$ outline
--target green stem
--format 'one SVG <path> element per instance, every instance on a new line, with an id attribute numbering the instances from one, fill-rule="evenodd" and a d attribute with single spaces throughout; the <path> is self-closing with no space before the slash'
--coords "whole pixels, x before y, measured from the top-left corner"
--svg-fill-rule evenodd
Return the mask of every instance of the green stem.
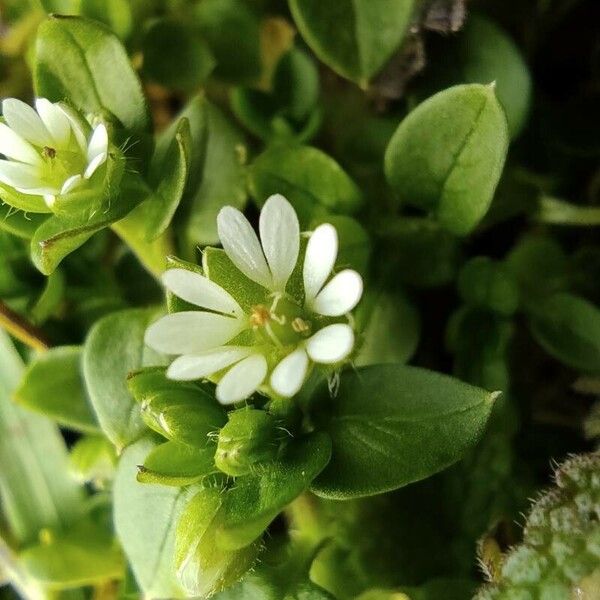
<path id="1" fill-rule="evenodd" d="M 125 218 L 111 225 L 113 230 L 129 247 L 136 256 L 145 269 L 158 279 L 165 269 L 167 256 L 174 254 L 174 248 L 171 236 L 170 229 L 166 231 L 153 241 L 147 241 L 145 234 L 145 221 L 142 217 L 143 213 L 135 209 Z"/>
<path id="2" fill-rule="evenodd" d="M 548 196 L 543 196 L 540 200 L 539 212 L 536 215 L 536 220 L 543 223 L 559 225 L 574 226 L 600 226 L 600 207 L 594 206 L 583 206 L 575 205 L 559 199 Z"/>

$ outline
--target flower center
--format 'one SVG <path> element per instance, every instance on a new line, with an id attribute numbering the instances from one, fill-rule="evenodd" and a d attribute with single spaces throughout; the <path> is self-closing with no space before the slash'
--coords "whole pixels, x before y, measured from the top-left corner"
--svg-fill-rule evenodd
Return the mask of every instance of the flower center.
<path id="1" fill-rule="evenodd" d="M 85 171 L 86 166 L 86 158 L 80 151 L 76 151 L 69 149 L 59 149 L 49 146 L 45 146 L 39 149 L 40 154 L 44 162 L 43 168 L 43 177 L 46 182 L 59 189 L 68 178 L 74 175 L 81 174 Z"/>
<path id="2" fill-rule="evenodd" d="M 302 309 L 298 304 L 286 297 L 279 294 L 274 299 L 270 307 L 261 304 L 252 307 L 250 315 L 250 321 L 259 342 L 274 343 L 278 346 L 292 345 L 309 336 L 311 331 L 311 323 L 304 315 Z"/>

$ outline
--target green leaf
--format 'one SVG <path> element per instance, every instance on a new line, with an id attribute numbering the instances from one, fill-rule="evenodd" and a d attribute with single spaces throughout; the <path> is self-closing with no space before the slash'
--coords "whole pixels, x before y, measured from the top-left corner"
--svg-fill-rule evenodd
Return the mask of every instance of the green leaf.
<path id="1" fill-rule="evenodd" d="M 150 368 L 133 373 L 129 376 L 128 387 L 134 397 L 141 405 L 142 418 L 149 427 L 169 439 L 199 448 L 204 448 L 210 444 L 210 435 L 216 432 L 227 420 L 225 409 L 217 402 L 214 393 L 214 386 L 207 384 L 175 381 L 167 379 L 164 369 Z"/>
<path id="2" fill-rule="evenodd" d="M 595 305 L 584 299 L 568 293 L 557 293 L 539 304 L 533 312 L 531 323 L 531 329 L 535 338 L 548 353 L 567 365 L 582 371 L 595 373 L 600 372 L 600 309 Z"/>
<path id="3" fill-rule="evenodd" d="M 521 297 L 528 305 L 535 306 L 543 299 L 554 293 L 567 290 L 569 283 L 569 264 L 567 256 L 557 241 L 549 237 L 538 235 L 528 235 L 520 240 L 512 249 L 506 259 L 506 266 L 518 283 Z"/>
<path id="4" fill-rule="evenodd" d="M 454 463 L 476 444 L 484 429 L 491 410 L 495 395 L 447 376 L 422 369 L 400 365 L 374 365 L 343 374 L 337 394 L 332 398 L 325 383 L 313 395 L 314 418 L 317 429 L 328 432 L 333 442 L 332 458 L 325 470 L 313 483 L 312 490 L 323 497 L 340 499 L 373 495 L 398 488 L 430 476 Z"/>
<path id="5" fill-rule="evenodd" d="M 380 223 L 379 230 L 385 237 L 385 247 L 380 251 L 385 253 L 394 267 L 394 274 L 403 282 L 413 286 L 426 288 L 444 285 L 452 281 L 457 273 L 461 253 L 458 239 L 440 227 L 438 223 L 428 219 L 411 217 L 403 217 L 402 219 L 390 220 Z"/>
<path id="6" fill-rule="evenodd" d="M 310 486 L 311 482 L 326 466 L 331 456 L 331 441 L 327 435 L 322 433 L 314 433 L 304 438 L 291 442 L 281 457 L 275 461 L 258 465 L 256 473 L 236 480 L 236 485 L 226 493 L 223 502 L 223 515 L 216 537 L 216 542 L 221 548 L 232 550 L 245 547 L 261 536 L 269 524 L 283 508 Z"/>
<path id="7" fill-rule="evenodd" d="M 420 321 L 419 314 L 415 307 L 402 292 L 388 293 L 376 293 L 366 294 L 361 301 L 356 313 L 357 324 L 362 333 L 361 341 L 357 355 L 353 361 L 356 366 L 391 363 L 407 363 L 416 351 L 420 335 Z"/>
<path id="8" fill-rule="evenodd" d="M 183 596 L 175 577 L 175 530 L 181 513 L 189 499 L 189 493 L 178 488 L 139 483 L 136 479 L 137 465 L 142 464 L 149 452 L 157 445 L 149 439 L 142 439 L 124 450 L 120 460 L 114 486 L 114 519 L 116 532 L 133 571 L 137 582 L 146 597 L 153 598 L 179 598 Z"/>
<path id="9" fill-rule="evenodd" d="M 116 468 L 117 458 L 114 447 L 110 441 L 101 435 L 86 435 L 78 440 L 71 449 L 70 458 L 70 472 L 82 483 L 93 482 L 99 487 L 103 487 L 106 481 L 112 480 Z"/>
<path id="10" fill-rule="evenodd" d="M 413 15 L 413 0 L 341 0 L 335 3 L 321 2 L 317 0 L 289 0 L 290 9 L 302 36 L 317 56 L 337 73 L 366 87 L 369 80 L 382 68 L 402 42 Z"/>
<path id="11" fill-rule="evenodd" d="M 65 257 L 83 244 L 96 232 L 121 219 L 137 206 L 144 196 L 145 191 L 140 182 L 137 178 L 127 177 L 123 180 L 121 190 L 111 176 L 116 168 L 109 167 L 102 192 L 102 199 L 98 199 L 96 204 L 82 212 L 76 212 L 71 215 L 55 215 L 45 220 L 35 232 L 31 240 L 31 258 L 37 268 L 45 275 L 51 274 Z M 109 165 L 118 161 L 109 159 Z"/>
<path id="12" fill-rule="evenodd" d="M 170 129 L 164 140 L 159 142 L 157 152 L 154 157 L 151 172 L 162 175 L 157 181 L 152 181 L 155 188 L 155 194 L 144 204 L 146 208 L 144 218 L 146 224 L 147 238 L 152 241 L 162 234 L 168 227 L 183 196 L 191 160 L 192 142 L 189 122 L 185 117 L 178 121 L 173 137 Z M 160 151 L 162 145 L 167 146 L 165 152 Z"/>
<path id="13" fill-rule="evenodd" d="M 257 16 L 244 0 L 204 0 L 196 6 L 194 12 L 194 22 L 206 40 L 216 59 L 216 66 L 214 72 L 216 78 L 235 83 L 251 82 L 258 78 L 261 72 L 260 26 Z"/>
<path id="14" fill-rule="evenodd" d="M 432 53 L 426 73 L 425 87 L 427 92 L 433 93 L 456 84 L 465 83 L 473 83 L 488 84 L 495 81 L 497 96 L 506 113 L 511 138 L 517 137 L 527 121 L 531 100 L 531 80 L 527 66 L 518 47 L 505 31 L 492 21 L 481 15 L 471 13 L 461 33 L 453 39 L 442 39 Z"/>
<path id="15" fill-rule="evenodd" d="M 122 555 L 117 543 L 106 529 L 86 520 L 78 524 L 64 534 L 58 535 L 28 548 L 19 555 L 19 560 L 25 569 L 34 579 L 50 589 L 72 588 L 100 583 L 112 579 L 121 579 L 124 568 Z"/>
<path id="16" fill-rule="evenodd" d="M 385 157 L 385 172 L 387 179 L 400 200 L 434 214 L 442 226 L 457 235 L 465 235 L 472 231 L 486 213 L 490 205 L 503 168 L 508 146 L 508 132 L 505 114 L 496 97 L 493 85 L 470 84 L 457 86 L 443 91 L 428 99 L 408 114 L 397 129 L 388 146 Z"/>
<path id="17" fill-rule="evenodd" d="M 3 517 L 6 521 L 10 534 L 18 544 L 23 545 L 37 542 L 40 530 L 47 528 L 62 530 L 67 528 L 81 516 L 83 510 L 84 492 L 68 474 L 68 457 L 64 442 L 57 427 L 45 418 L 25 411 L 11 401 L 10 397 L 21 379 L 24 367 L 18 354 L 7 335 L 0 330 L 0 466 L 0 496 Z"/>
<path id="18" fill-rule="evenodd" d="M 83 369 L 87 390 L 102 430 L 106 435 L 119 449 L 141 436 L 145 428 L 140 415 L 139 407 L 127 389 L 127 377 L 129 373 L 149 364 L 160 364 L 163 359 L 144 345 L 144 335 L 146 329 L 155 316 L 153 309 L 129 309 L 111 314 L 97 321 L 91 330 L 84 345 L 83 358 Z"/>
<path id="19" fill-rule="evenodd" d="M 149 117 L 140 83 L 118 38 L 105 27 L 96 22 L 79 17 L 54 15 L 49 17 L 39 28 L 37 37 L 34 75 L 36 95 L 47 98 L 55 102 L 67 99 L 79 109 L 86 113 L 108 113 L 115 116 L 127 131 L 143 133 L 149 127 Z"/>
<path id="20" fill-rule="evenodd" d="M 81 15 L 95 20 L 105 24 L 122 39 L 126 39 L 131 32 L 133 24 L 133 19 L 132 8 L 128 0 L 79 0 L 80 4 L 80 11 Z M 56 12 L 61 12 L 65 15 L 65 11 L 53 11 Z"/>
<path id="21" fill-rule="evenodd" d="M 202 96 L 198 96 L 189 103 L 180 116 L 189 119 L 192 142 L 190 173 L 181 205 L 181 217 L 179 225 L 184 236 L 181 242 L 186 257 L 194 257 L 197 245 L 218 244 L 216 221 L 217 214 L 223 206 L 230 205 L 240 209 L 244 207 L 247 197 L 244 166 L 247 152 L 244 139 L 240 133 L 225 117 L 220 110 L 211 104 Z"/>
<path id="22" fill-rule="evenodd" d="M 28 409 L 44 414 L 62 425 L 84 432 L 98 432 L 98 426 L 86 394 L 81 368 L 82 348 L 77 346 L 65 346 L 51 349 L 35 358 L 28 366 L 14 396 L 17 402 Z"/>
<path id="23" fill-rule="evenodd" d="M 516 281 L 509 270 L 503 265 L 494 261 L 488 257 L 475 257 L 468 261 L 460 271 L 458 281 L 458 290 L 464 301 L 474 306 L 485 307 L 505 316 L 510 316 L 516 311 L 519 305 L 519 292 Z"/>
<path id="24" fill-rule="evenodd" d="M 206 42 L 198 33 L 191 24 L 169 17 L 154 20 L 146 30 L 142 41 L 143 63 L 143 72 L 146 77 L 160 84 L 170 88 L 186 90 L 196 88 L 207 78 L 215 66 L 215 60 Z"/>
<path id="25" fill-rule="evenodd" d="M 216 540 L 219 524 L 224 515 L 223 506 L 223 490 L 215 487 L 206 487 L 198 492 L 187 505 L 177 526 L 176 551 L 175 559 L 179 581 L 186 591 L 189 597 L 205 598 L 228 587 L 239 580 L 254 564 L 260 549 L 260 544 L 256 543 L 238 550 L 226 550 L 217 545 Z"/>
<path id="26" fill-rule="evenodd" d="M 16 210 L 8 204 L 0 205 L 0 229 L 18 237 L 25 239 L 31 239 L 37 228 L 49 217 L 44 214 L 30 214 L 21 210 Z"/>
<path id="27" fill-rule="evenodd" d="M 146 458 L 142 466 L 138 466 L 137 480 L 142 483 L 153 483 L 180 487 L 198 482 L 205 477 L 218 471 L 214 463 L 214 446 L 206 446 L 201 449 L 173 441 L 169 441 L 154 448 Z"/>
<path id="28" fill-rule="evenodd" d="M 268 149 L 253 162 L 249 170 L 249 184 L 251 194 L 260 206 L 272 195 L 276 193 L 283 194 L 292 204 L 298 214 L 301 226 L 305 227 L 314 219 L 324 216 L 328 211 L 347 213 L 355 212 L 362 204 L 361 191 L 335 160 L 317 148 L 306 146 L 292 146 L 274 145 Z"/>

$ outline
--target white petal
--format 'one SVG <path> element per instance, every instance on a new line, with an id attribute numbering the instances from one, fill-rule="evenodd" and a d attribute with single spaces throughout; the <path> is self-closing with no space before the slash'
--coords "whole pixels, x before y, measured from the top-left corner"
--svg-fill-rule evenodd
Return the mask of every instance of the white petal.
<path id="1" fill-rule="evenodd" d="M 82 175 L 74 175 L 65 180 L 62 186 L 61 191 L 60 190 L 61 195 L 67 194 L 79 185 L 80 185 L 83 180 Z"/>
<path id="2" fill-rule="evenodd" d="M 86 168 L 84 174 L 84 178 L 87 179 L 91 178 L 98 168 L 106 161 L 107 157 L 107 153 L 101 153 L 92 159 Z"/>
<path id="3" fill-rule="evenodd" d="M 253 354 L 235 365 L 226 373 L 217 385 L 216 394 L 217 400 L 222 404 L 232 404 L 243 400 L 251 395 L 263 382 L 267 373 L 267 362 L 263 355 L 257 354 Z"/>
<path id="4" fill-rule="evenodd" d="M 49 208 L 52 208 L 56 200 L 56 196 L 53 194 L 44 194 L 44 200 L 46 204 Z"/>
<path id="5" fill-rule="evenodd" d="M 343 324 L 333 324 L 322 329 L 312 336 L 307 342 L 306 347 L 308 354 L 313 361 L 318 363 L 331 364 L 335 363 L 347 357 L 353 349 L 354 343 L 354 334 L 352 329 L 349 325 Z"/>
<path id="6" fill-rule="evenodd" d="M 12 130 L 9 126 L 4 123 L 0 123 L 0 153 L 5 155 L 7 158 L 11 158 L 22 162 L 34 165 L 42 164 L 43 162 L 39 153 L 35 150 L 33 146 Z"/>
<path id="7" fill-rule="evenodd" d="M 226 314 L 242 316 L 243 312 L 239 305 L 231 295 L 220 286 L 200 274 L 180 268 L 174 268 L 166 271 L 162 277 L 162 281 L 167 289 L 180 298 L 200 307 Z"/>
<path id="8" fill-rule="evenodd" d="M 105 125 L 101 123 L 94 130 L 89 142 L 87 152 L 87 158 L 88 162 L 92 162 L 94 158 L 102 154 L 107 154 L 108 150 L 108 133 Z"/>
<path id="9" fill-rule="evenodd" d="M 352 310 L 359 301 L 362 295 L 363 287 L 362 277 L 354 270 L 347 269 L 340 272 L 318 293 L 311 306 L 314 311 L 322 315 L 329 316 L 340 316 Z"/>
<path id="10" fill-rule="evenodd" d="M 238 334 L 244 328 L 244 323 L 240 320 L 212 313 L 197 311 L 186 311 L 166 315 L 153 324 L 146 330 L 145 339 L 146 344 L 157 351 L 166 354 L 191 354 L 205 351 L 225 344 Z"/>
<path id="11" fill-rule="evenodd" d="M 37 113 L 32 107 L 17 99 L 9 98 L 2 101 L 2 108 L 3 114 L 9 127 L 26 140 L 38 146 L 51 146 L 54 142 L 48 130 Z"/>
<path id="12" fill-rule="evenodd" d="M 284 397 L 292 397 L 300 390 L 305 378 L 308 366 L 308 357 L 304 348 L 299 348 L 280 361 L 273 371 L 271 377 L 270 382 L 271 386 L 275 392 Z"/>
<path id="13" fill-rule="evenodd" d="M 272 287 L 272 277 L 256 234 L 248 221 L 240 211 L 228 206 L 220 210 L 217 219 L 217 224 L 219 237 L 225 251 L 231 260 L 240 271 L 252 280 L 269 289 Z"/>
<path id="14" fill-rule="evenodd" d="M 322 224 L 315 229 L 308 242 L 303 270 L 303 275 L 306 303 L 309 305 L 318 293 L 329 276 L 333 268 L 337 257 L 338 247 L 338 238 L 336 229 L 331 224 Z"/>
<path id="15" fill-rule="evenodd" d="M 55 104 L 44 98 L 39 98 L 35 101 L 36 109 L 42 121 L 46 127 L 54 141 L 54 148 L 65 149 L 69 143 L 71 130 L 70 123 L 63 111 Z"/>
<path id="16" fill-rule="evenodd" d="M 21 189 L 31 189 L 43 187 L 44 183 L 40 178 L 40 172 L 39 168 L 26 164 L 4 160 L 0 160 L 0 181 L 9 186 Z"/>
<path id="17" fill-rule="evenodd" d="M 252 349 L 248 347 L 228 346 L 224 346 L 217 349 L 195 354 L 189 354 L 176 358 L 167 370 L 167 377 L 171 379 L 184 381 L 187 380 L 194 380 L 207 377 L 243 359 L 251 353 Z"/>
<path id="18" fill-rule="evenodd" d="M 259 228 L 262 245 L 273 279 L 273 291 L 284 291 L 287 282 L 298 260 L 300 237 L 300 230 L 297 215 L 291 204 L 280 193 L 272 196 L 267 200 L 260 213 Z"/>
<path id="19" fill-rule="evenodd" d="M 70 127 L 76 142 L 80 149 L 82 153 L 87 154 L 87 150 L 88 146 L 87 141 L 86 134 L 81 125 L 78 121 L 70 111 L 71 110 L 59 104 L 58 107 L 69 121 Z"/>

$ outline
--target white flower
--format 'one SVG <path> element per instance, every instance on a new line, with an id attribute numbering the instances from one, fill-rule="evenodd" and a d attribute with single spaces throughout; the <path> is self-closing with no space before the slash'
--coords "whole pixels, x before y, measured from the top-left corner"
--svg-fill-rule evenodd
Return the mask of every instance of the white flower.
<path id="1" fill-rule="evenodd" d="M 35 102 L 35 110 L 19 99 L 3 99 L 2 108 L 4 122 L 0 124 L 0 152 L 7 160 L 0 160 L 0 182 L 11 187 L 24 194 L 43 196 L 46 203 L 50 208 L 54 204 L 56 196 L 66 194 L 91 177 L 106 160 L 108 155 L 108 134 L 104 124 L 97 125 L 88 139 L 81 123 L 58 103 L 39 97 Z"/>
<path id="2" fill-rule="evenodd" d="M 298 262 L 300 243 L 299 223 L 295 211 L 282 195 L 274 195 L 267 200 L 260 214 L 260 241 L 249 222 L 240 211 L 231 207 L 223 208 L 217 218 L 219 236 L 228 257 L 241 273 L 265 288 L 270 305 L 255 305 L 246 313 L 230 293 L 205 276 L 180 268 L 169 269 L 162 278 L 167 289 L 180 298 L 205 310 L 173 313 L 162 318 L 150 326 L 146 333 L 146 344 L 160 352 L 177 356 L 166 373 L 171 379 L 188 380 L 211 378 L 218 380 L 217 399 L 225 405 L 244 400 L 268 382 L 272 391 L 282 397 L 291 397 L 299 391 L 312 363 L 331 365 L 341 362 L 352 353 L 355 335 L 347 316 L 362 296 L 362 279 L 358 273 L 348 269 L 331 276 L 337 256 L 338 240 L 335 228 L 327 223 L 317 227 L 308 240 L 303 268 L 304 296 L 294 299 L 285 288 Z"/>

